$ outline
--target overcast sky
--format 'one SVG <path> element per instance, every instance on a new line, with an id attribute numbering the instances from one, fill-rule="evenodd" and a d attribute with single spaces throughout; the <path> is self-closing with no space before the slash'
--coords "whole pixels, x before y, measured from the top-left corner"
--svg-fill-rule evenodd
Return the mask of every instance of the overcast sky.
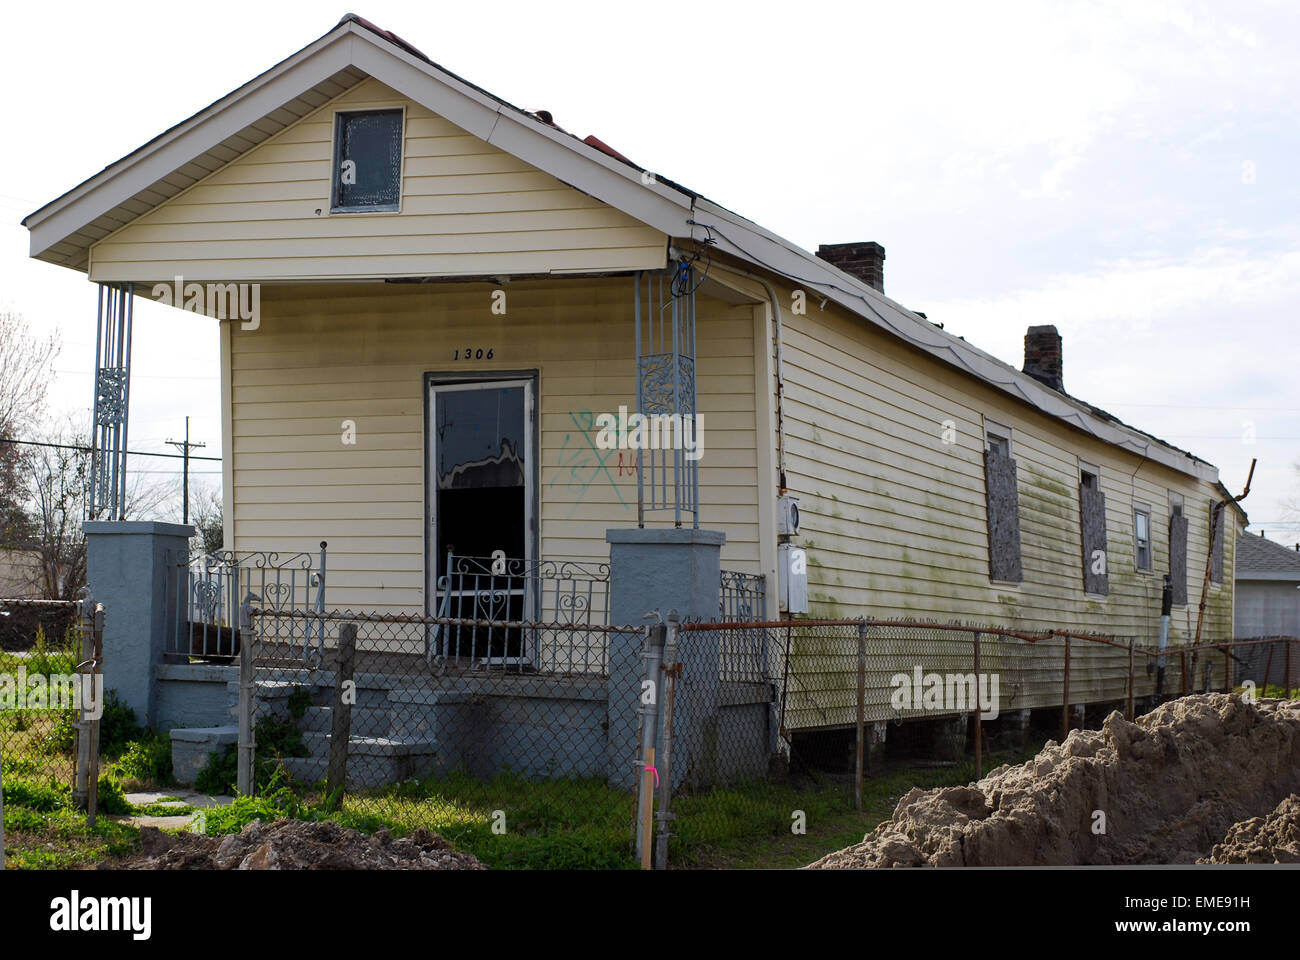
<path id="1" fill-rule="evenodd" d="M 863 3 L 831 4 L 402 3 L 367 0 L 353 11 L 398 34 L 453 72 L 526 109 L 548 109 L 570 133 L 596 135 L 638 163 L 692 188 L 808 249 L 830 242 L 874 240 L 886 246 L 885 293 L 1017 366 L 1026 325 L 1054 322 L 1063 334 L 1066 390 L 1216 464 L 1232 493 L 1239 493 L 1252 455 L 1260 460 L 1247 508 L 1253 528 L 1289 544 L 1300 539 L 1300 517 L 1285 515 L 1285 501 L 1299 494 L 1295 464 L 1300 457 L 1300 177 L 1300 6 L 1279 2 Z M 63 336 L 52 397 L 57 408 L 85 411 L 91 398 L 95 292 L 80 273 L 31 261 L 20 218 L 328 31 L 347 10 L 314 3 L 117 3 L 14 6 L 6 10 L 0 62 L 11 104 L 0 162 L 0 304 Z M 132 449 L 166 451 L 189 413 L 205 454 L 220 455 L 218 342 L 215 322 L 138 300 L 130 433 Z M 178 470 L 174 461 L 136 459 L 132 469 Z"/>

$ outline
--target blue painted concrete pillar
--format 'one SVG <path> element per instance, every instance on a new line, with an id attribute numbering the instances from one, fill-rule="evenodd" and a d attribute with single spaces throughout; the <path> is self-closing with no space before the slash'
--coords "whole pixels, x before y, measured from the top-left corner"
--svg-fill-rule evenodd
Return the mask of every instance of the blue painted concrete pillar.
<path id="1" fill-rule="evenodd" d="M 691 529 L 608 529 L 605 537 L 610 546 L 609 619 L 611 624 L 641 624 L 645 615 L 657 609 L 663 616 L 675 608 L 682 618 L 714 620 L 720 615 L 720 550 L 726 539 L 723 532 Z M 679 781 L 686 771 L 699 764 L 706 747 L 708 724 L 715 722 L 719 677 L 716 634 L 698 634 L 683 638 L 678 657 L 683 664 L 684 681 L 678 687 L 679 704 L 674 745 L 674 779 Z M 645 666 L 641 658 L 642 632 L 610 635 L 607 759 L 610 785 L 632 790 L 639 745 L 637 708 Z"/>
<path id="2" fill-rule="evenodd" d="M 103 675 L 105 690 L 116 690 L 120 700 L 135 710 L 138 720 L 152 727 L 159 720 L 155 665 L 161 664 L 168 630 L 176 627 L 168 612 L 168 555 L 181 556 L 196 528 L 190 525 L 143 521 L 87 521 L 83 526 L 87 541 L 87 575 L 92 598 L 105 606 Z"/>

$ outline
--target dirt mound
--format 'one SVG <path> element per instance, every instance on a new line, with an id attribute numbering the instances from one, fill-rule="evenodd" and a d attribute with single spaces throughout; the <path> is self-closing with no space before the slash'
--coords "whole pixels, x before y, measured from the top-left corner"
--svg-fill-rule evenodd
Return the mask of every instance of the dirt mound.
<path id="1" fill-rule="evenodd" d="M 1216 844 L 1210 857 L 1197 861 L 1201 863 L 1226 864 L 1239 864 L 1300 863 L 1300 795 L 1294 794 L 1284 799 L 1267 817 L 1255 817 L 1238 823 L 1231 827 L 1222 843 Z"/>
<path id="2" fill-rule="evenodd" d="M 1189 863 L 1206 854 L 1234 823 L 1266 813 L 1283 797 L 1300 791 L 1300 701 L 1263 700 L 1251 705 L 1235 695 L 1208 694 L 1171 701 L 1131 723 L 1114 711 L 1098 731 L 1073 730 L 1063 744 L 1051 740 L 1035 758 L 1018 766 L 1002 766 L 976 783 L 961 787 L 909 791 L 899 802 L 892 817 L 856 845 L 831 854 L 810 865 L 813 869 L 897 866 L 962 866 Z"/>
<path id="3" fill-rule="evenodd" d="M 136 858 L 113 866 L 126 869 L 279 870 L 443 870 L 487 868 L 472 855 L 455 852 L 443 838 L 419 828 L 409 838 L 395 839 L 384 829 L 371 836 L 330 821 L 314 822 L 280 820 L 268 825 L 257 820 L 246 826 L 240 834 L 216 837 L 188 833 L 170 834 L 151 827 L 141 828 L 142 853 Z"/>

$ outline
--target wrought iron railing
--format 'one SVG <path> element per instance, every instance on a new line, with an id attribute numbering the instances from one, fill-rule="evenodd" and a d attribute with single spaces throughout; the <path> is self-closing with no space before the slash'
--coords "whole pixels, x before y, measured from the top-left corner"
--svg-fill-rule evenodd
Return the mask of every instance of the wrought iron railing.
<path id="1" fill-rule="evenodd" d="M 766 577 L 760 574 L 751 574 L 734 571 L 722 570 L 721 575 L 720 598 L 720 620 L 724 622 L 739 621 L 762 621 L 766 619 Z"/>
<path id="2" fill-rule="evenodd" d="M 769 674 L 767 632 L 740 626 L 739 624 L 766 621 L 766 576 L 723 569 L 721 574 L 720 597 L 720 622 L 737 624 L 719 635 L 719 659 L 720 673 L 723 680 L 742 682 L 763 682 Z"/>
<path id="3" fill-rule="evenodd" d="M 586 629 L 608 624 L 609 563 L 590 561 L 458 556 L 448 552 L 437 586 L 434 608 L 435 617 L 460 622 L 431 625 L 425 655 L 432 662 L 565 673 L 604 674 L 608 666 L 606 633 Z"/>
<path id="4" fill-rule="evenodd" d="M 165 654 L 170 661 L 202 660 L 229 663 L 240 651 L 239 613 L 245 600 L 265 610 L 323 613 L 325 606 L 326 542 L 321 542 L 318 558 L 306 552 L 289 555 L 272 552 L 220 551 L 192 558 L 187 552 L 169 554 L 169 615 L 171 627 Z M 308 618 L 284 620 L 274 636 L 260 638 L 273 644 L 281 657 L 319 660 L 324 650 L 324 623 Z"/>

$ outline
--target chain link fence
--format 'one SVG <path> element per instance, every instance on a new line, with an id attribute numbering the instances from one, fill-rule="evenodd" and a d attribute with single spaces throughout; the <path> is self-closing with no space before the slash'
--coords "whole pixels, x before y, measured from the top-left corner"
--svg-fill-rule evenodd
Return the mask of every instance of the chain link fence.
<path id="1" fill-rule="evenodd" d="M 574 622 L 499 621 L 332 611 L 321 613 L 252 608 L 241 631 L 249 654 L 241 662 L 247 692 L 239 710 L 245 718 L 240 753 L 226 773 L 237 780 L 240 760 L 257 796 L 272 797 L 287 789 L 357 826 L 433 830 L 498 866 L 529 866 L 520 859 L 537 845 L 523 841 L 542 832 L 558 847 L 548 865 L 627 866 L 632 842 L 632 796 L 618 784 L 630 774 L 630 737 L 639 694 L 638 675 L 622 665 L 637 662 L 645 628 Z"/>
<path id="2" fill-rule="evenodd" d="M 251 608 L 241 618 L 241 745 L 227 758 L 229 783 L 265 799 L 289 796 L 361 828 L 431 829 L 494 866 L 708 865 L 714 853 L 801 834 L 808 821 L 850 817 L 863 807 L 863 788 L 896 763 L 974 777 L 1044 740 L 1099 721 L 1113 708 L 1133 716 L 1182 693 L 1232 689 L 1251 680 L 1263 695 L 1280 692 L 1263 681 L 1295 677 L 1300 648 L 1291 638 L 1252 638 L 1165 649 L 1141 641 L 1048 630 L 1032 632 L 942 624 L 868 620 L 606 625 Z"/>
<path id="3" fill-rule="evenodd" d="M 98 774 L 98 721 L 104 702 L 101 676 L 103 608 L 76 601 L 0 599 L 0 788 L 20 785 L 70 791 L 75 801 L 87 809 L 89 822 L 94 825 Z"/>
<path id="4" fill-rule="evenodd" d="M 701 851 L 800 833 L 813 811 L 823 818 L 863 807 L 863 784 L 886 769 L 887 759 L 904 758 L 910 769 L 971 767 L 972 777 L 1080 726 L 1095 726 L 1114 708 L 1131 718 L 1168 699 L 1193 693 L 1246 689 L 1254 696 L 1291 696 L 1300 668 L 1300 645 L 1293 637 L 1243 638 L 1162 649 L 1148 641 L 1046 629 L 1036 632 L 960 625 L 863 619 L 834 621 L 684 623 L 667 639 L 664 660 L 666 720 L 659 730 L 657 774 L 672 783 L 659 793 L 658 831 L 668 837 L 666 861 L 679 864 L 701 862 Z M 664 743 L 669 744 L 670 762 L 662 760 Z"/>

